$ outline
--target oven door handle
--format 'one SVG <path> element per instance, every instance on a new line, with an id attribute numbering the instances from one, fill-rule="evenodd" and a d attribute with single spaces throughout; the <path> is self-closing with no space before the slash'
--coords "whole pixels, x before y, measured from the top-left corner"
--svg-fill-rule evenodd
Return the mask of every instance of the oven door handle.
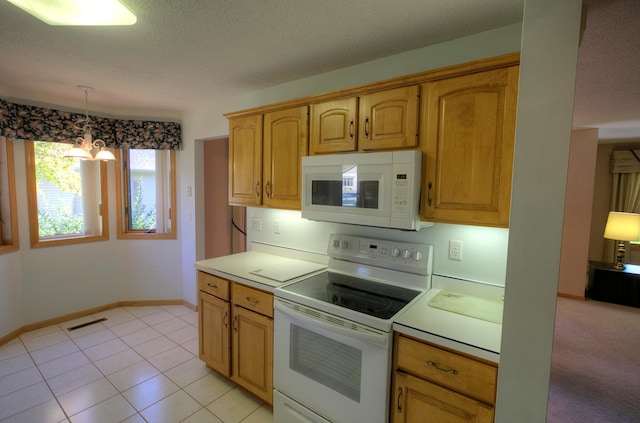
<path id="1" fill-rule="evenodd" d="M 333 323 L 331 323 L 315 316 L 297 311 L 290 308 L 287 304 L 276 300 L 273 306 L 288 317 L 292 321 L 308 328 L 309 320 L 313 320 L 314 324 L 318 325 L 324 330 L 350 338 L 354 338 L 366 343 L 378 345 L 384 348 L 388 348 L 388 337 L 382 334 L 369 333 L 365 333 L 355 330 L 348 329 Z M 342 319 L 331 317 L 335 320 L 342 320 Z"/>

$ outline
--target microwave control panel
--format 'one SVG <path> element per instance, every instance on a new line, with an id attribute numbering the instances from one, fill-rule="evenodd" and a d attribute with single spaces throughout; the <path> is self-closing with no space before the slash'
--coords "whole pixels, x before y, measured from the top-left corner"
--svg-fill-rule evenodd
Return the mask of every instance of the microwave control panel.
<path id="1" fill-rule="evenodd" d="M 393 168 L 392 195 L 391 203 L 392 215 L 399 217 L 399 214 L 405 213 L 409 214 L 414 206 L 412 203 L 412 193 L 410 191 L 414 185 L 414 176 L 412 173 L 412 167 L 408 164 L 394 164 Z"/>

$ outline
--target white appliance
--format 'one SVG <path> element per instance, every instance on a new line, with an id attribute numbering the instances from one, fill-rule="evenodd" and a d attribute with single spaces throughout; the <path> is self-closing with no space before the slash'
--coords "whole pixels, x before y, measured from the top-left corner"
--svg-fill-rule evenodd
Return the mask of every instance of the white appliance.
<path id="1" fill-rule="evenodd" d="M 421 222 L 419 218 L 420 183 L 422 176 L 422 152 L 415 150 L 400 151 L 310 156 L 302 157 L 302 217 L 313 220 L 412 230 L 417 230 L 434 224 L 428 222 Z"/>
<path id="2" fill-rule="evenodd" d="M 431 282 L 432 246 L 335 234 L 330 234 L 328 247 L 329 263 L 327 271 L 275 289 L 274 314 L 274 421 L 281 423 L 365 423 L 388 422 L 392 348 L 392 325 L 395 318 L 429 290 Z"/>

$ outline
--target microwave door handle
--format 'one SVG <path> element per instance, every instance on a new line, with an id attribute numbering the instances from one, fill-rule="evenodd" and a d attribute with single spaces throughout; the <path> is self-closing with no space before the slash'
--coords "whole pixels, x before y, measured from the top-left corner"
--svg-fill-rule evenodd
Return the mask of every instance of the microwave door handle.
<path id="1" fill-rule="evenodd" d="M 291 309 L 285 305 L 275 301 L 274 303 L 274 307 L 286 315 L 292 321 L 302 326 L 310 324 L 307 320 L 308 318 L 312 320 L 324 330 L 351 338 L 355 338 L 363 342 L 374 344 L 384 347 L 388 347 L 387 337 L 383 335 L 372 334 L 368 334 L 348 329 L 342 327 L 325 321 L 316 317 L 309 315 L 304 315 Z"/>

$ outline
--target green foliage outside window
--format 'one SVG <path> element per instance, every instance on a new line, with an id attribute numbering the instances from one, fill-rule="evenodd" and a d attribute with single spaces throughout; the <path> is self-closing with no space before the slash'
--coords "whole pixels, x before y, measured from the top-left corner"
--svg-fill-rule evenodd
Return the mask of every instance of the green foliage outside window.
<path id="1" fill-rule="evenodd" d="M 82 197 L 80 176 L 77 170 L 77 162 L 72 159 L 64 158 L 64 152 L 69 148 L 68 144 L 53 142 L 34 142 L 34 149 L 36 164 L 36 179 L 38 183 L 45 181 L 54 184 L 60 191 L 71 193 L 78 198 Z M 38 205 L 38 221 L 39 237 L 46 237 L 76 234 L 82 234 L 84 230 L 83 216 L 74 214 L 70 207 L 58 206 L 48 207 L 38 184 L 38 192 L 41 202 L 46 203 Z"/>
<path id="2" fill-rule="evenodd" d="M 153 231 L 156 227 L 156 210 L 147 211 L 146 207 L 143 203 L 143 186 L 142 177 L 138 177 L 136 182 L 137 186 L 132 204 L 131 219 L 131 230 L 140 230 Z"/>
<path id="3" fill-rule="evenodd" d="M 74 214 L 69 210 L 57 208 L 57 217 L 55 218 L 50 215 L 47 211 L 38 211 L 39 233 L 40 237 L 44 237 L 75 234 L 82 234 L 84 230 L 84 223 L 82 219 Z"/>

